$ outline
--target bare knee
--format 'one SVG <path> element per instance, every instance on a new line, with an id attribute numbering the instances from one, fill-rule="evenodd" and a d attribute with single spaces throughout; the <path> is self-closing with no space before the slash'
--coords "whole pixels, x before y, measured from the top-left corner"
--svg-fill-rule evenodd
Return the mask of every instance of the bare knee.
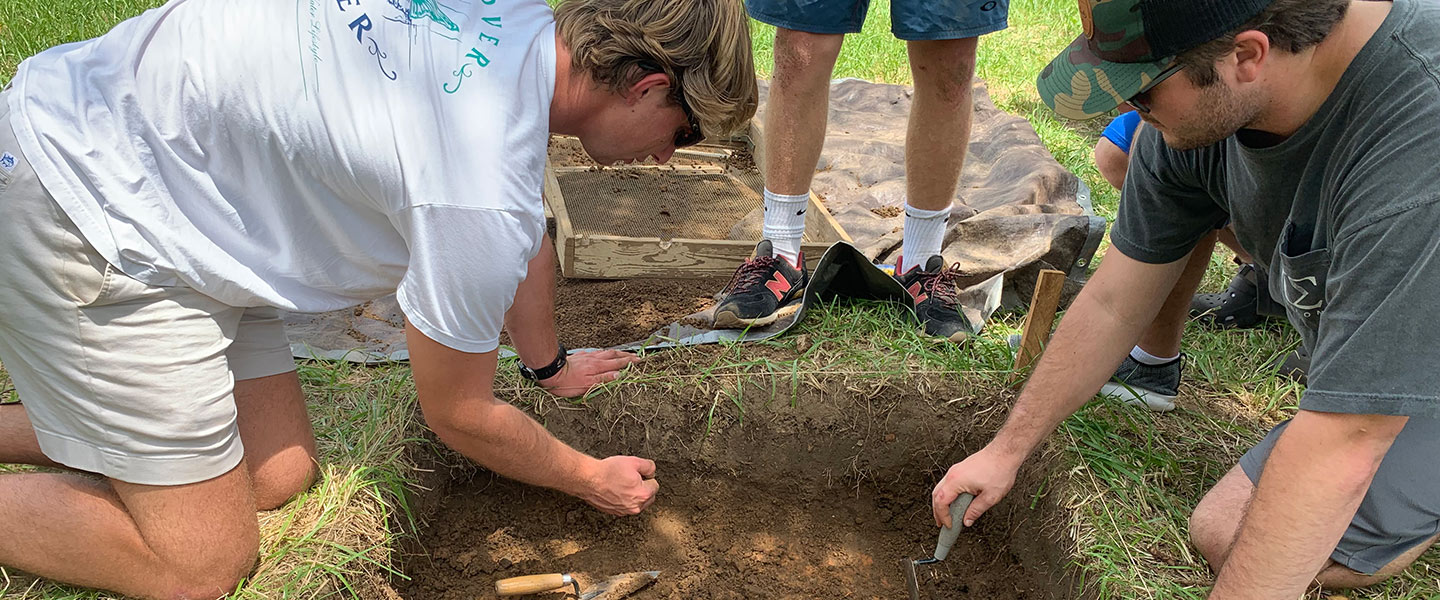
<path id="1" fill-rule="evenodd" d="M 1102 137 L 1098 142 L 1094 150 L 1094 156 L 1096 167 L 1107 182 L 1117 189 L 1122 189 L 1128 170 L 1128 154 L 1107 138 Z"/>
<path id="2" fill-rule="evenodd" d="M 173 589 L 159 590 L 158 597 L 186 600 L 221 598 L 234 592 L 255 567 L 258 560 L 258 529 L 254 535 L 216 545 L 196 546 L 190 556 L 176 558 L 169 563 L 170 576 L 156 579 L 162 581 L 175 582 Z"/>
<path id="3" fill-rule="evenodd" d="M 1204 496 L 1192 514 L 1189 523 L 1191 541 L 1205 558 L 1214 572 L 1219 572 L 1228 556 L 1229 551 L 1239 530 L 1239 526 L 1254 489 L 1253 484 L 1237 464 Z"/>
<path id="4" fill-rule="evenodd" d="M 278 508 L 297 496 L 310 489 L 318 477 L 318 464 L 313 448 L 297 447 L 287 449 L 272 456 L 263 463 L 252 466 L 252 484 L 257 509 L 264 511 Z"/>
<path id="5" fill-rule="evenodd" d="M 1228 535 L 1219 525 L 1220 517 L 1213 509 L 1207 509 L 1203 504 L 1198 506 L 1191 516 L 1188 523 L 1191 542 L 1200 552 L 1213 571 L 1218 573 L 1228 555 L 1228 549 L 1233 540 L 1233 532 Z"/>
<path id="6" fill-rule="evenodd" d="M 791 76 L 800 77 L 814 69 L 824 69 L 827 77 L 835 62 L 843 43 L 843 35 L 835 34 L 818 34 L 781 28 L 777 30 L 774 48 L 775 71 L 774 76 L 778 83 L 784 82 Z"/>
<path id="7" fill-rule="evenodd" d="M 917 95 L 926 95 L 947 104 L 958 105 L 969 103 L 976 63 L 976 50 L 978 41 L 975 37 L 964 39 L 913 41 L 908 43 L 909 61 Z"/>

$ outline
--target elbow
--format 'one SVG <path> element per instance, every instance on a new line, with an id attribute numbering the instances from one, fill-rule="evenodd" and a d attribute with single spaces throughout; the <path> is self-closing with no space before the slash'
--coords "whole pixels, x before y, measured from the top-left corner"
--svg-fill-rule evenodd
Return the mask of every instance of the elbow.
<path id="1" fill-rule="evenodd" d="M 471 447 L 478 441 L 483 443 L 489 432 L 482 424 L 493 421 L 488 415 L 497 408 L 496 402 L 479 399 L 457 399 L 440 402 L 427 402 L 422 398 L 421 404 L 423 417 L 426 425 L 445 445 L 457 449 Z"/>

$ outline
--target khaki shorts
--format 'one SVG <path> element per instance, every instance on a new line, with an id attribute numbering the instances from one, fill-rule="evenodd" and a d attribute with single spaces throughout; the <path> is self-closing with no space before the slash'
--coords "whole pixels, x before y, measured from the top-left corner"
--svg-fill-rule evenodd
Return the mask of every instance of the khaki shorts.
<path id="1" fill-rule="evenodd" d="M 203 481 L 224 474 L 239 464 L 244 452 L 237 426 L 234 381 L 292 372 L 294 365 L 281 322 L 275 309 L 230 307 L 187 287 L 153 287 L 126 276 L 100 257 L 37 179 L 20 150 L 11 127 L 6 93 L 0 93 L 0 363 L 12 378 L 45 456 L 61 464 L 134 484 L 177 485 Z"/>

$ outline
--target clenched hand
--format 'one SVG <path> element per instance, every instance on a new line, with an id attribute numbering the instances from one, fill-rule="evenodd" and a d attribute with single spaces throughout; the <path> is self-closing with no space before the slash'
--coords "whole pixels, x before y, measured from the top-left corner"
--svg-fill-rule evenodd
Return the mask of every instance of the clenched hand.
<path id="1" fill-rule="evenodd" d="M 630 456 L 613 456 L 600 461 L 597 471 L 592 475 L 591 489 L 580 497 L 599 510 L 608 514 L 623 516 L 639 514 L 654 501 L 660 485 L 654 478 L 656 466 L 652 460 Z"/>
<path id="2" fill-rule="evenodd" d="M 950 504 L 964 491 L 976 496 L 962 518 L 967 528 L 987 510 L 1002 499 L 1014 485 L 1019 463 L 994 454 L 987 447 L 951 467 L 943 479 L 937 484 L 932 493 L 932 508 L 936 524 L 945 527 L 951 527 L 949 512 Z"/>

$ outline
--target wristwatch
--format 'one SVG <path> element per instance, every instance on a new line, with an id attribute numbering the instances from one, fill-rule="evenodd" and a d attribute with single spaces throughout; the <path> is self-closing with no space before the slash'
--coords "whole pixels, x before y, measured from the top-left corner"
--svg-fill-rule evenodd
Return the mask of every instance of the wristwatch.
<path id="1" fill-rule="evenodd" d="M 524 364 L 524 360 L 518 361 L 518 368 L 520 373 L 523 378 L 536 382 L 548 379 L 558 374 L 566 364 L 567 360 L 567 349 L 559 343 L 557 355 L 551 363 L 543 367 L 532 369 Z"/>

